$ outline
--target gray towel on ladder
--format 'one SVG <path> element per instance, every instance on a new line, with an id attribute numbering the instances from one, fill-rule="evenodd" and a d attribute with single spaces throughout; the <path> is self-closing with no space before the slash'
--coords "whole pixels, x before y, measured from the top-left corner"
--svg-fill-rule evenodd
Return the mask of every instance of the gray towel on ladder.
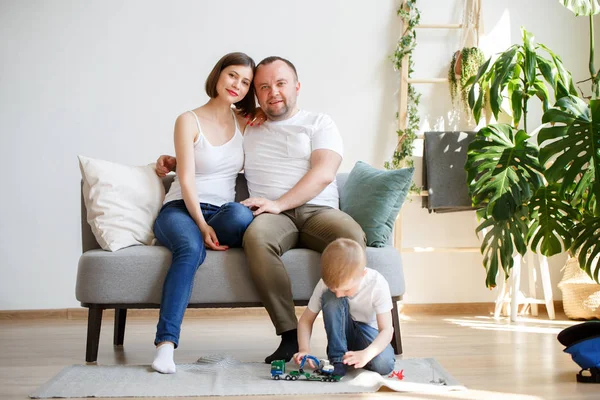
<path id="1" fill-rule="evenodd" d="M 423 164 L 423 184 L 429 195 L 422 198 L 422 206 L 432 212 L 442 213 L 473 210 L 466 180 L 467 176 L 464 167 L 468 146 L 473 140 L 476 132 L 455 131 L 457 132 L 425 132 L 424 137 Z"/>

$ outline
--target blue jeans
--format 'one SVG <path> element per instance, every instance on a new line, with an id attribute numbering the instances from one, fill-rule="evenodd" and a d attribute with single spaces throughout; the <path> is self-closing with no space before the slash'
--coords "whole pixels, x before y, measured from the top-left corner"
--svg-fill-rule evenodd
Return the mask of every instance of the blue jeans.
<path id="1" fill-rule="evenodd" d="M 155 344 L 165 341 L 172 341 L 177 349 L 183 316 L 189 302 L 193 287 L 194 277 L 198 268 L 203 262 L 206 256 L 206 251 L 202 235 L 198 227 L 188 212 L 183 200 L 176 200 L 168 203 L 163 206 L 154 224 L 154 233 L 159 242 L 172 252 L 172 262 L 164 281 Z M 214 229 L 220 245 L 226 245 L 230 247 L 241 247 L 244 232 L 252 221 L 253 215 L 250 209 L 238 203 L 232 202 L 224 204 L 220 207 L 204 203 L 200 204 L 202 213 L 207 223 Z"/>
<path id="2" fill-rule="evenodd" d="M 370 345 L 379 333 L 379 331 L 371 326 L 365 323 L 355 321 L 351 318 L 349 306 L 347 297 L 337 298 L 333 292 L 327 290 L 322 296 L 322 306 L 323 318 L 328 339 L 327 354 L 329 360 L 332 364 L 342 362 L 344 354 L 348 351 L 359 351 L 364 349 Z M 379 354 L 367 363 L 364 368 L 378 373 L 382 375 L 386 375 L 393 371 L 395 360 L 394 351 L 390 343 L 386 348 Z"/>

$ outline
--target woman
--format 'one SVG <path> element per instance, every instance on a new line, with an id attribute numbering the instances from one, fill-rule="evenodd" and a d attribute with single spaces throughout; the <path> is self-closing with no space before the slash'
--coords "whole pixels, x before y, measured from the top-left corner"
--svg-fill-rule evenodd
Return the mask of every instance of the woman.
<path id="1" fill-rule="evenodd" d="M 177 163 L 177 176 L 165 198 L 163 206 L 154 225 L 154 233 L 158 240 L 172 252 L 172 263 L 164 282 L 155 343 L 157 351 L 151 368 L 162 373 L 175 373 L 176 369 L 173 357 L 174 349 L 178 347 L 182 319 L 191 295 L 195 273 L 204 260 L 207 248 L 218 251 L 224 251 L 231 247 L 241 247 L 243 235 L 253 217 L 252 213 L 247 207 L 234 202 L 236 177 L 243 166 L 244 158 L 242 143 L 242 132 L 245 127 L 244 118 L 253 114 L 255 107 L 252 82 L 255 65 L 254 61 L 244 53 L 230 53 L 221 58 L 214 67 L 206 80 L 206 91 L 210 99 L 205 105 L 184 113 L 177 118 L 174 131 L 174 138 Z M 234 103 L 237 113 L 230 107 Z"/>

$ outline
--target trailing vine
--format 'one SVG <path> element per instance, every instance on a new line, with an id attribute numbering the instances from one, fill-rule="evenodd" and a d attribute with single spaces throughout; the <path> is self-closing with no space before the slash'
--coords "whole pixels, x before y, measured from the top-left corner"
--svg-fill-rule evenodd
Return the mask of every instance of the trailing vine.
<path id="1" fill-rule="evenodd" d="M 458 82 L 455 71 L 457 58 L 458 58 L 459 53 L 458 51 L 453 54 L 449 69 L 448 70 L 448 75 L 449 87 L 452 106 L 456 104 L 456 100 L 458 96 Z"/>
<path id="2" fill-rule="evenodd" d="M 414 140 L 416 139 L 420 121 L 418 110 L 421 94 L 417 93 L 413 86 L 408 84 L 408 108 L 406 129 L 402 130 L 398 129 L 396 132 L 399 138 L 397 147 L 395 149 L 391 160 L 384 163 L 384 167 L 389 170 L 404 167 L 414 167 L 414 162 L 412 158 Z M 416 45 L 416 33 L 414 28 L 420 22 L 420 12 L 416 7 L 417 0 L 408 0 L 397 11 L 397 15 L 401 16 L 404 26 L 404 31 L 397 44 L 395 52 L 391 58 L 396 71 L 400 71 L 402 67 L 402 59 L 408 55 L 408 76 L 412 76 L 413 68 L 412 53 Z M 412 190 L 418 190 L 414 184 Z"/>

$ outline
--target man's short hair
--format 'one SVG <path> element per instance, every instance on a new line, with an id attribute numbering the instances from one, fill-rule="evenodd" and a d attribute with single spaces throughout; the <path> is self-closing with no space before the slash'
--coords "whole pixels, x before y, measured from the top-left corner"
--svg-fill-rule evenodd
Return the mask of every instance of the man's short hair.
<path id="1" fill-rule="evenodd" d="M 278 56 L 269 56 L 271 57 L 267 57 L 261 61 L 256 65 L 256 69 L 257 69 L 262 65 L 267 65 L 272 63 L 276 61 L 281 61 L 288 65 L 292 70 L 294 74 L 296 81 L 298 81 L 298 76 L 297 71 L 293 63 L 286 59 Z"/>
<path id="2" fill-rule="evenodd" d="M 327 246 L 323 252 L 321 259 L 321 276 L 326 286 L 331 289 L 336 289 L 350 280 L 358 277 L 359 272 L 366 266 L 366 257 L 364 249 L 354 240 L 343 238 L 335 240 Z"/>
<path id="3" fill-rule="evenodd" d="M 217 84 L 222 71 L 229 66 L 234 65 L 243 65 L 251 68 L 253 75 L 255 71 L 255 63 L 253 59 L 244 53 L 240 52 L 233 52 L 225 55 L 216 63 L 206 80 L 205 87 L 207 95 L 211 98 L 215 98 L 218 96 L 217 89 Z M 254 87 L 251 81 L 248 92 L 244 98 L 235 104 L 236 108 L 241 111 L 242 115 L 246 115 L 249 113 L 253 112 L 256 106 L 255 102 Z"/>

